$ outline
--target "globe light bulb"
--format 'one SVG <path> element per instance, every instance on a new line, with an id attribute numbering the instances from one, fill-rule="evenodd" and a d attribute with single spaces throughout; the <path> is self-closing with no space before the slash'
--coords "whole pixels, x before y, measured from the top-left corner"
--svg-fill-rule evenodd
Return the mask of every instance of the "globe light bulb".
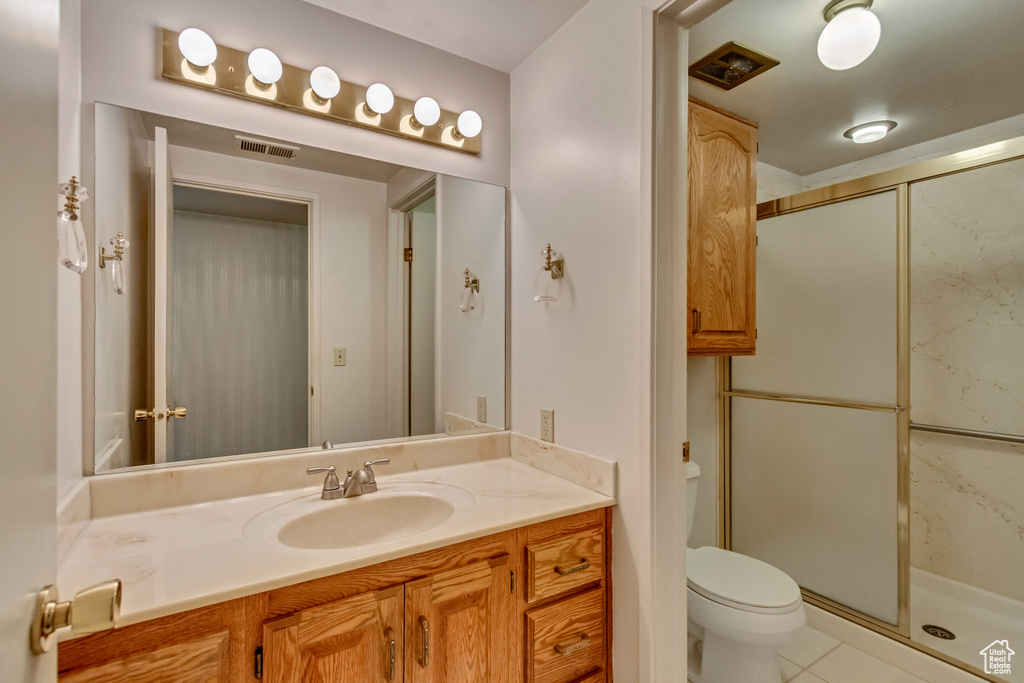
<path id="1" fill-rule="evenodd" d="M 182 54 L 191 65 L 199 69 L 204 69 L 212 64 L 216 60 L 218 52 L 216 44 L 207 33 L 197 28 L 187 28 L 179 34 L 178 45 Z"/>
<path id="2" fill-rule="evenodd" d="M 456 131 L 461 137 L 468 138 L 473 138 L 480 134 L 482 127 L 482 121 L 480 116 L 474 110 L 468 110 L 461 113 L 457 120 Z"/>
<path id="3" fill-rule="evenodd" d="M 420 126 L 427 127 L 434 125 L 439 121 L 441 112 L 438 103 L 433 99 L 429 97 L 422 97 L 415 102 L 414 109 L 414 119 Z"/>
<path id="4" fill-rule="evenodd" d="M 251 73 L 256 80 L 261 83 L 268 86 L 274 84 L 281 78 L 283 71 L 282 63 L 275 53 L 268 49 L 264 48 L 257 48 L 250 53 L 248 57 L 248 66 Z"/>
<path id="5" fill-rule="evenodd" d="M 319 66 L 312 70 L 310 77 L 310 81 L 311 87 L 316 96 L 323 100 L 329 100 L 338 95 L 341 88 L 341 82 L 337 73 L 329 67 L 325 66 Z"/>
<path id="6" fill-rule="evenodd" d="M 817 46 L 818 56 L 823 65 L 834 70 L 845 70 L 858 65 L 870 56 L 879 42 L 881 29 L 879 18 L 865 7 L 855 6 L 838 13 L 830 20 L 820 35 Z"/>
<path id="7" fill-rule="evenodd" d="M 381 83 L 374 83 L 367 89 L 366 98 L 366 105 L 373 113 L 382 115 L 388 113 L 394 107 L 394 95 L 389 87 Z"/>

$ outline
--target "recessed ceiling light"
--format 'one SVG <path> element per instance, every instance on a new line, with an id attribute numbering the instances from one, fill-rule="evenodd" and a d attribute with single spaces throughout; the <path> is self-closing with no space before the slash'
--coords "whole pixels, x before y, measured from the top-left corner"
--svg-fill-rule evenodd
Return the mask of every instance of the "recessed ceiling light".
<path id="1" fill-rule="evenodd" d="M 859 125 L 851 128 L 844 132 L 844 136 L 856 143 L 860 144 L 864 144 L 877 141 L 883 138 L 898 125 L 895 121 L 887 120 L 883 121 L 875 121 Z"/>
<path id="2" fill-rule="evenodd" d="M 824 14 L 824 18 L 827 24 L 820 35 L 817 46 L 818 56 L 823 65 L 834 70 L 845 70 L 858 65 L 870 56 L 879 42 L 881 29 L 879 18 L 869 10 L 873 0 L 834 0 L 827 5 Z"/>

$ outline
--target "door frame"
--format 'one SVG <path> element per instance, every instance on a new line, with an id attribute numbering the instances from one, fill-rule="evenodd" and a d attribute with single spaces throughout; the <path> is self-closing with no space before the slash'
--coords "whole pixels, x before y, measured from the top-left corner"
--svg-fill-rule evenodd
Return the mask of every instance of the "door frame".
<path id="1" fill-rule="evenodd" d="M 308 397 L 307 434 L 309 447 L 321 443 L 321 387 L 319 361 L 320 353 L 320 263 L 318 257 L 320 242 L 320 194 L 295 189 L 249 182 L 240 180 L 212 177 L 186 172 L 173 172 L 172 184 L 182 186 L 306 204 L 308 208 L 307 229 L 308 268 L 307 315 L 308 330 L 307 377 L 310 390 Z"/>
<path id="2" fill-rule="evenodd" d="M 409 358 L 411 351 L 409 343 L 410 323 L 409 291 L 411 284 L 410 272 L 403 258 L 403 251 L 409 244 L 411 234 L 409 229 L 410 211 L 431 196 L 436 196 L 437 174 L 431 174 L 429 178 L 389 205 L 387 335 L 387 400 L 388 434 L 390 438 L 410 436 L 409 373 Z M 436 350 L 435 346 L 435 375 L 436 371 Z"/>

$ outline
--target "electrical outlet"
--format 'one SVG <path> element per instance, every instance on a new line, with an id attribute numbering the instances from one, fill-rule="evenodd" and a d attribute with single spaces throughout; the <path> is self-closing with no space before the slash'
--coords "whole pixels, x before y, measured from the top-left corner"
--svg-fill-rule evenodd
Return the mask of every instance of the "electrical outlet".
<path id="1" fill-rule="evenodd" d="M 554 441 L 554 411 L 552 410 L 541 409 L 541 425 L 540 436 L 541 440 L 553 443 Z"/>
<path id="2" fill-rule="evenodd" d="M 347 363 L 347 349 L 342 347 L 335 347 L 334 350 L 334 366 L 345 366 Z"/>
<path id="3" fill-rule="evenodd" d="M 477 422 L 483 423 L 487 423 L 487 418 L 486 397 L 481 396 L 477 396 L 477 414 L 476 418 Z"/>

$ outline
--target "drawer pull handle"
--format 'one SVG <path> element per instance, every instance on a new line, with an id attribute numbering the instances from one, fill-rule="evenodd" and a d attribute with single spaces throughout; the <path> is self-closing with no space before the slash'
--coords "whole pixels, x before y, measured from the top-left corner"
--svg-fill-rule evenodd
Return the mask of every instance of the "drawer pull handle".
<path id="1" fill-rule="evenodd" d="M 394 683 L 396 670 L 396 641 L 393 629 L 389 627 L 385 630 L 385 638 L 389 641 L 388 648 L 388 656 L 389 660 L 387 677 L 388 683 Z"/>
<path id="2" fill-rule="evenodd" d="M 589 562 L 586 558 L 581 558 L 581 563 L 571 567 L 565 568 L 558 566 L 554 567 L 554 571 L 561 576 L 565 576 L 586 570 L 591 566 Z"/>
<path id="3" fill-rule="evenodd" d="M 426 669 L 429 665 L 429 625 L 425 616 L 421 615 L 418 621 L 421 630 L 422 650 L 420 661 L 421 666 Z"/>
<path id="4" fill-rule="evenodd" d="M 692 310 L 693 327 L 692 325 L 692 334 L 696 334 L 700 332 L 702 328 L 701 311 L 698 307 Z"/>
<path id="5" fill-rule="evenodd" d="M 578 642 L 571 644 L 556 644 L 554 647 L 555 652 L 564 656 L 570 655 L 589 646 L 591 644 L 591 640 L 587 634 L 582 633 Z"/>

